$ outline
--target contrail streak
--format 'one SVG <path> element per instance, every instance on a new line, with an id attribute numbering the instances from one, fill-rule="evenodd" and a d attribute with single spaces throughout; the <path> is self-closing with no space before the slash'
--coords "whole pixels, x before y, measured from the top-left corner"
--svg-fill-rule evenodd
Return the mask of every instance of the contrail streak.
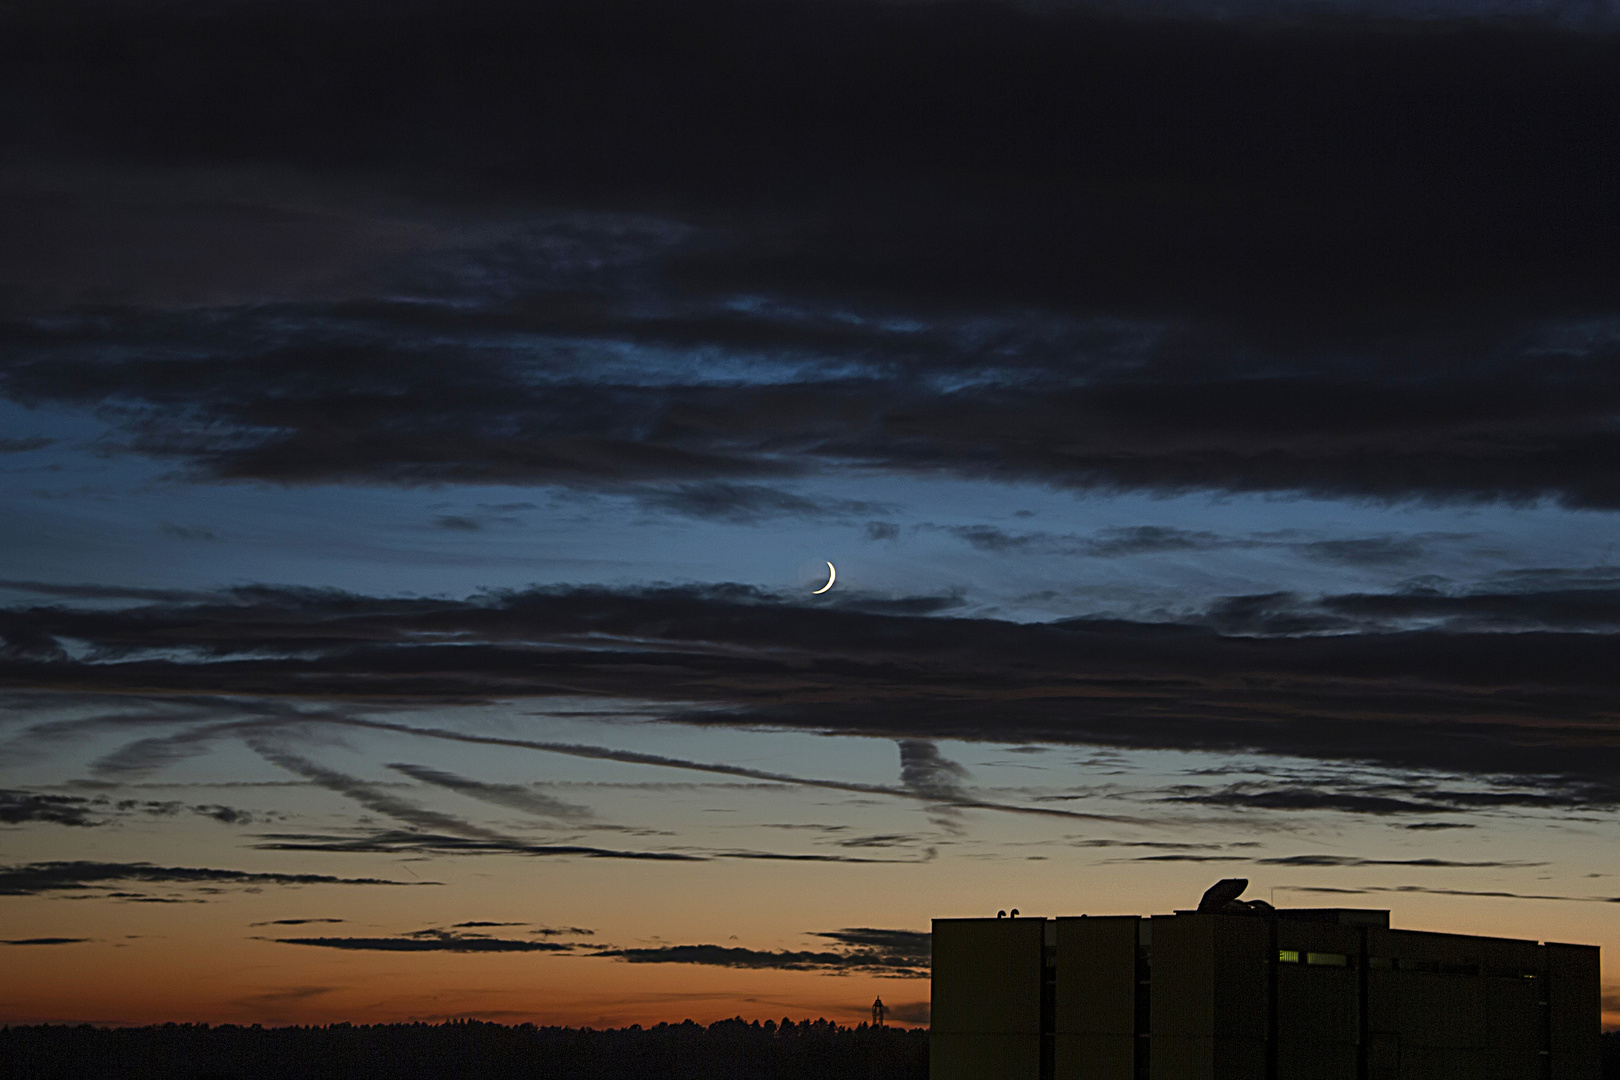
<path id="1" fill-rule="evenodd" d="M 352 726 L 390 731 L 471 744 L 515 747 L 584 758 L 680 769 L 800 786 L 892 797 L 939 805 L 1069 819 L 1144 824 L 1140 819 L 1051 808 L 1016 805 L 969 798 L 944 796 L 944 792 L 925 792 L 898 786 L 867 784 L 804 777 L 724 764 L 706 763 L 639 752 L 587 745 L 469 734 L 440 728 L 423 728 L 386 721 L 352 718 L 335 721 Z"/>

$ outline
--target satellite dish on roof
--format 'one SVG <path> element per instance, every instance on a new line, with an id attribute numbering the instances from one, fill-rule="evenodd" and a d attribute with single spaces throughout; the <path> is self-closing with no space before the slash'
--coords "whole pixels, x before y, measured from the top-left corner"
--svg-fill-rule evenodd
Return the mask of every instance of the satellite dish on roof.
<path id="1" fill-rule="evenodd" d="M 1201 913 L 1222 913 L 1229 903 L 1236 900 L 1248 886 L 1248 879 L 1233 878 L 1220 880 L 1203 894 L 1197 909 Z"/>

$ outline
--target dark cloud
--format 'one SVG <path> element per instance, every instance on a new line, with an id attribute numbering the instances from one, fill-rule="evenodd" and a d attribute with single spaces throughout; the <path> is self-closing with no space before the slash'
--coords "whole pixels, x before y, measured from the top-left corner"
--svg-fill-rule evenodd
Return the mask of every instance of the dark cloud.
<path id="1" fill-rule="evenodd" d="M 44 945 L 56 945 L 80 943 L 84 943 L 92 939 L 56 937 L 43 937 L 39 938 L 0 940 L 0 944 L 15 946 Z"/>
<path id="2" fill-rule="evenodd" d="M 842 973 L 856 972 L 903 978 L 926 977 L 930 959 L 929 934 L 915 932 L 862 928 L 815 934 L 841 945 L 838 951 L 766 951 L 708 945 L 684 945 L 637 948 L 592 947 L 586 955 L 611 958 L 632 963 L 677 963 L 740 968 L 755 968 Z M 332 937 L 271 939 L 283 943 L 352 950 L 403 952 L 579 952 L 583 943 L 496 938 L 441 929 L 429 929 L 391 937 Z M 572 936 L 589 935 L 592 931 L 571 928 L 557 933 Z M 475 923 L 463 925 L 508 925 Z"/>
<path id="3" fill-rule="evenodd" d="M 1250 861 L 1249 857 L 1245 856 L 1179 853 L 1139 856 L 1127 861 L 1144 862 L 1190 862 L 1197 863 Z"/>
<path id="4" fill-rule="evenodd" d="M 54 444 L 57 440 L 42 436 L 34 436 L 22 438 L 0 438 L 0 453 L 20 453 L 43 448 Z"/>
<path id="5" fill-rule="evenodd" d="M 1471 823 L 1453 822 L 1438 822 L 1432 821 L 1405 824 L 1403 828 L 1416 831 L 1438 831 L 1473 828 L 1478 827 Z"/>
<path id="6" fill-rule="evenodd" d="M 1212 855 L 1181 853 L 1138 856 L 1128 861 L 1141 862 L 1252 862 L 1260 865 L 1334 868 L 1380 866 L 1400 866 L 1434 868 L 1521 868 L 1547 865 L 1543 863 L 1513 861 L 1456 861 L 1429 857 L 1406 859 L 1383 859 L 1323 854 L 1311 854 L 1265 858 L 1239 855 Z"/>
<path id="7" fill-rule="evenodd" d="M 223 824 L 237 825 L 253 824 L 254 818 L 251 813 L 235 808 L 218 804 L 204 804 L 192 808 L 193 812 L 217 821 Z"/>
<path id="8" fill-rule="evenodd" d="M 1020 550 L 1048 543 L 1051 539 L 1043 534 L 1013 534 L 996 527 L 987 525 L 945 527 L 945 531 L 980 550 L 1000 553 L 1015 550 Z"/>
<path id="9" fill-rule="evenodd" d="M 963 766 L 944 757 L 931 741 L 920 739 L 903 739 L 899 741 L 901 785 L 918 797 L 930 800 L 930 821 L 949 832 L 962 832 L 959 809 L 973 798 L 963 784 L 970 774 Z M 868 838 L 846 841 L 841 846 L 894 846 L 903 839 L 888 837 Z"/>
<path id="10" fill-rule="evenodd" d="M 528 931 L 532 934 L 544 936 L 594 936 L 596 931 L 591 929 L 575 927 L 542 927 Z"/>
<path id="11" fill-rule="evenodd" d="M 1085 553 L 1094 557 L 1114 557 L 1147 553 L 1178 551 L 1205 550 L 1222 546 L 1253 546 L 1243 541 L 1224 541 L 1215 534 L 1207 531 L 1194 531 L 1158 526 L 1139 526 L 1132 528 L 1105 529 L 1087 542 Z"/>
<path id="12" fill-rule="evenodd" d="M 612 748 L 473 734 L 388 720 L 363 705 L 312 707 L 319 698 L 430 703 L 578 694 L 638 698 L 688 724 L 777 726 L 927 741 L 946 738 L 1212 750 L 1249 750 L 1423 770 L 1521 777 L 1517 788 L 1435 793 L 1349 792 L 1464 809 L 1504 805 L 1610 805 L 1620 798 L 1620 761 L 1608 735 L 1619 679 L 1608 634 L 1544 630 L 1507 634 L 1453 629 L 1243 637 L 1298 612 L 1303 601 L 1283 595 L 1250 605 L 1244 622 L 1232 603 L 1212 610 L 1199 625 L 1079 619 L 1041 625 L 803 605 L 745 588 L 557 589 L 485 595 L 472 600 L 371 598 L 335 592 L 258 588 L 237 590 L 225 601 L 94 610 L 41 607 L 0 612 L 10 657 L 0 660 L 0 688 L 164 696 L 247 713 L 238 730 L 222 722 L 144 744 L 134 761 L 150 762 L 209 737 L 265 738 L 278 729 L 305 732 L 312 726 L 359 726 L 451 740 L 981 809 L 1069 817 L 1108 817 L 949 795 L 935 769 L 929 787 L 849 783 Z M 483 837 L 391 793 L 267 746 L 292 771 L 433 833 Z M 66 638 L 89 644 L 95 663 L 57 653 Z M 144 715 L 94 721 L 110 730 L 155 722 Z M 178 651 L 188 659 L 154 658 L 145 650 Z"/>
<path id="13" fill-rule="evenodd" d="M 1089 536 L 1040 532 L 1009 532 L 990 525 L 954 526 L 923 525 L 918 528 L 943 531 L 983 551 L 1108 558 L 1150 554 L 1270 548 L 1292 551 L 1314 560 L 1354 566 L 1381 567 L 1413 562 L 1425 556 L 1435 542 L 1469 539 L 1469 534 L 1445 533 L 1307 541 L 1291 539 L 1289 533 L 1264 533 L 1248 536 L 1223 536 L 1211 531 L 1148 525 L 1102 529 Z"/>
<path id="14" fill-rule="evenodd" d="M 853 590 L 841 594 L 835 593 L 822 597 L 822 606 L 849 612 L 885 616 L 910 616 L 917 617 L 946 614 L 966 606 L 969 602 L 961 589 L 945 595 L 925 596 L 887 596 L 866 594 Z"/>
<path id="15" fill-rule="evenodd" d="M 480 531 L 483 526 L 475 519 L 469 517 L 452 515 L 443 515 L 435 519 L 436 527 L 447 530 L 471 532 Z"/>
<path id="16" fill-rule="evenodd" d="M 1351 631 L 1360 628 L 1354 620 L 1318 609 L 1308 601 L 1291 592 L 1272 593 L 1223 597 L 1214 601 L 1195 621 L 1225 634 L 1234 635 L 1295 636 Z"/>
<path id="17" fill-rule="evenodd" d="M 867 540 L 874 542 L 899 539 L 900 529 L 898 523 L 881 521 L 868 521 L 865 527 L 865 535 Z"/>
<path id="18" fill-rule="evenodd" d="M 442 930 L 432 930 L 401 937 L 331 937 L 270 939 L 283 943 L 349 950 L 399 952 L 445 952 L 468 953 L 518 952 L 566 952 L 576 948 L 574 944 L 514 939 L 500 939 L 474 935 L 458 934 Z"/>
<path id="19" fill-rule="evenodd" d="M 125 599 L 172 603 L 203 600 L 210 594 L 194 590 L 160 589 L 107 585 L 60 583 L 12 580 L 0 580 L 0 589 L 54 596 L 70 599 L 113 600 Z"/>
<path id="20" fill-rule="evenodd" d="M 1263 865 L 1306 867 L 1410 866 L 1436 868 L 1519 868 L 1546 865 L 1545 863 L 1506 861 L 1461 861 L 1441 859 L 1431 857 L 1407 859 L 1382 859 L 1320 854 L 1302 855 L 1254 859 L 1256 863 Z"/>
<path id="21" fill-rule="evenodd" d="M 231 825 L 252 823 L 254 817 L 250 812 L 219 804 L 190 805 L 177 801 L 114 799 L 104 796 L 73 796 L 0 789 L 0 824 L 42 823 L 84 827 L 103 826 L 123 815 L 140 814 L 168 817 L 184 811 Z"/>
<path id="22" fill-rule="evenodd" d="M 944 802 L 960 802 L 969 799 L 962 783 L 969 775 L 965 767 L 944 757 L 933 743 L 922 739 L 904 739 L 899 741 L 901 781 L 904 786 L 922 796 Z"/>
<path id="23" fill-rule="evenodd" d="M 1160 526 L 1113 527 L 1101 530 L 1090 536 L 1041 532 L 1011 532 L 989 525 L 955 526 L 946 527 L 927 525 L 921 527 L 942 530 L 980 550 L 998 553 L 1019 552 L 1104 558 L 1186 551 L 1204 551 L 1219 548 L 1264 546 L 1262 541 L 1228 538 L 1203 530 L 1196 531 Z"/>
<path id="24" fill-rule="evenodd" d="M 1161 849 L 1193 850 L 1200 849 L 1219 849 L 1228 845 L 1219 844 L 1159 841 L 1129 841 L 1110 839 L 1087 839 L 1074 841 L 1073 846 L 1083 848 L 1094 848 L 1117 847 Z"/>
<path id="25" fill-rule="evenodd" d="M 303 15 L 270 5 L 103 5 L 60 17 L 28 4 L 0 14 L 0 143 L 18 166 L 0 177 L 2 392 L 17 402 L 92 408 L 118 432 L 103 447 L 152 455 L 213 479 L 420 484 L 509 481 L 661 489 L 669 510 L 729 519 L 811 511 L 764 479 L 854 468 L 1019 479 L 1090 489 L 1278 491 L 1377 499 L 1562 500 L 1574 506 L 1620 506 L 1620 388 L 1611 367 L 1620 224 L 1612 197 L 1620 58 L 1615 36 L 1476 19 L 1407 25 L 1359 17 L 1145 18 L 1062 5 L 693 1 L 665 11 L 628 0 L 461 4 L 328 4 L 315 35 Z M 1398 542 L 1317 551 L 1318 557 L 1396 565 L 1409 551 Z M 658 370 L 625 373 L 628 353 Z M 197 316 L 199 303 L 244 307 Z"/>
<path id="26" fill-rule="evenodd" d="M 1601 198 L 1609 153 L 1581 136 L 1608 128 L 1614 45 L 1607 39 L 1476 23 L 1417 28 L 1366 21 L 1268 25 L 1262 34 L 1241 20 L 1124 19 L 1066 5 L 924 5 L 692 2 L 677 15 L 627 3 L 524 5 L 484 1 L 471 8 L 422 3 L 383 15 L 371 4 L 331 5 L 314 42 L 298 17 L 261 4 L 165 13 L 163 34 L 127 45 L 115 69 L 93 62 L 103 41 L 126 41 L 141 9 L 56 20 L 20 10 L 7 19 L 7 140 L 26 157 L 97 153 L 115 160 L 431 175 L 465 200 L 548 199 L 553 205 L 650 207 L 702 220 L 729 215 L 737 241 L 687 255 L 682 280 L 720 288 L 748 275 L 756 290 L 879 295 L 980 306 L 1043 305 L 1194 316 L 1225 307 L 1334 328 L 1367 320 L 1401 329 L 1433 307 L 1499 320 L 1506 312 L 1577 306 L 1612 279 L 1605 244 L 1615 226 Z M 345 251 L 339 231 L 285 207 L 218 201 L 201 206 L 220 238 L 163 251 L 147 276 L 186 280 L 230 271 L 229 252 L 280 265 Z M 93 236 L 109 228 L 60 192 L 46 224 L 18 213 L 10 272 L 15 290 L 73 276 Z M 269 246 L 274 231 L 318 236 Z M 151 244 L 175 221 L 144 224 Z"/>
<path id="27" fill-rule="evenodd" d="M 844 954 L 829 952 L 797 951 L 767 951 L 707 944 L 601 950 L 596 955 L 618 959 L 630 963 L 667 963 L 740 968 L 764 968 L 803 971 L 836 971 L 844 968 Z"/>
<path id="28" fill-rule="evenodd" d="M 283 919 L 252 923 L 253 927 L 277 925 L 303 925 L 321 923 L 341 923 L 346 921 L 340 918 L 297 918 L 293 919 Z"/>
<path id="29" fill-rule="evenodd" d="M 105 889 L 118 884 L 143 883 L 195 886 L 275 885 L 292 886 L 332 884 L 376 885 L 429 884 L 425 882 L 410 883 L 371 878 L 344 878 L 321 874 L 285 874 L 184 867 L 163 867 L 141 862 L 121 863 L 86 861 L 60 861 L 0 866 L 0 895 L 47 895 Z"/>
<path id="30" fill-rule="evenodd" d="M 813 934 L 844 946 L 840 951 L 759 950 L 705 944 L 598 950 L 594 955 L 609 957 L 632 963 L 673 963 L 723 967 L 870 974 L 901 978 L 922 978 L 928 975 L 930 960 L 930 935 L 921 932 L 859 928 Z"/>
<path id="31" fill-rule="evenodd" d="M 649 509 L 691 517 L 740 524 L 751 523 L 768 518 L 786 516 L 809 517 L 850 517 L 881 512 L 892 509 L 882 504 L 844 499 L 817 500 L 766 486 L 716 482 L 679 485 L 669 489 L 637 488 L 628 492 L 640 505 Z"/>
<path id="32" fill-rule="evenodd" d="M 465 778 L 431 767 L 399 763 L 393 763 L 388 767 L 422 782 L 442 787 L 478 800 L 546 818 L 572 820 L 593 817 L 590 808 L 560 800 L 528 787 L 509 784 L 492 784 Z"/>
<path id="33" fill-rule="evenodd" d="M 1189 790 L 1169 797 L 1171 801 L 1266 810 L 1320 810 L 1377 815 L 1402 814 L 1429 814 L 1500 807 L 1584 808 L 1599 804 L 1609 796 L 1606 792 L 1575 784 L 1564 790 L 1454 790 L 1414 784 L 1340 784 L 1326 788 L 1283 783 L 1236 783 L 1215 791 Z M 1438 822 L 1416 826 L 1431 829 L 1451 827 Z"/>
<path id="34" fill-rule="evenodd" d="M 1454 632 L 1551 630 L 1620 631 L 1620 586 L 1612 573 L 1533 571 L 1520 575 L 1503 575 L 1469 590 L 1443 591 L 1431 581 L 1418 580 L 1394 592 L 1335 594 L 1310 598 L 1289 592 L 1225 597 L 1213 604 L 1197 621 L 1229 633 L 1281 635 L 1357 631 L 1389 631 L 1415 627 L 1440 628 Z"/>
<path id="35" fill-rule="evenodd" d="M 919 857 L 907 859 L 878 858 L 848 855 L 771 852 L 748 850 L 727 850 L 714 852 L 715 857 L 745 860 L 866 864 L 870 863 L 913 864 L 931 862 L 937 855 L 937 850 L 931 847 L 923 850 Z"/>
<path id="36" fill-rule="evenodd" d="M 103 820 L 90 814 L 89 800 L 78 797 L 47 795 L 21 791 L 6 790 L 0 792 L 0 823 L 13 824 L 40 822 L 84 827 L 102 824 Z"/>
<path id="37" fill-rule="evenodd" d="M 520 926 L 526 924 L 520 923 L 475 920 L 453 924 L 451 929 L 458 929 L 488 927 L 501 927 Z"/>
<path id="38" fill-rule="evenodd" d="M 185 463 L 196 477 L 300 483 L 549 483 L 617 490 L 656 510 L 736 523 L 780 515 L 861 517 L 886 508 L 854 500 L 826 502 L 752 481 L 856 468 L 1034 481 L 1086 489 L 1288 491 L 1328 497 L 1530 501 L 1546 496 L 1587 508 L 1620 506 L 1620 492 L 1603 468 L 1620 450 L 1610 421 L 1620 410 L 1620 388 L 1589 367 L 1562 374 L 1554 383 L 1530 368 L 1439 387 L 1307 371 L 1288 377 L 1254 378 L 1244 371 L 1135 373 L 1129 382 L 1099 376 L 1077 389 L 1067 369 L 1020 374 L 1020 384 L 941 392 L 919 373 L 860 378 L 816 376 L 788 385 L 627 385 L 581 372 L 561 384 L 528 353 L 505 354 L 440 340 L 358 345 L 314 318 L 299 346 L 222 361 L 145 358 L 133 343 L 110 336 L 126 359 L 110 360 L 76 342 L 40 342 L 0 366 L 0 392 L 18 400 L 95 408 L 119 427 L 123 449 Z M 967 525 L 953 531 L 983 550 L 1072 549 L 1100 557 L 1220 546 L 1209 534 L 1150 525 L 1085 539 Z M 1364 565 L 1396 565 L 1421 553 L 1421 540 L 1374 538 L 1302 546 L 1314 558 Z M 463 529 L 477 518 L 447 514 L 439 524 Z M 263 330 L 244 324 L 243 336 L 256 341 Z"/>
<path id="39" fill-rule="evenodd" d="M 1324 612 L 1375 625 L 1423 620 L 1438 622 L 1455 629 L 1515 630 L 1560 628 L 1615 631 L 1620 628 L 1620 587 L 1611 584 L 1606 587 L 1543 589 L 1532 591 L 1480 591 L 1449 595 L 1422 589 L 1397 594 L 1350 594 L 1325 597 L 1317 604 Z"/>
<path id="40" fill-rule="evenodd" d="M 924 961 L 931 956 L 931 935 L 925 932 L 874 928 L 847 928 L 839 931 L 816 932 L 810 936 L 825 938 L 852 947 L 877 949 L 901 957 Z"/>
<path id="41" fill-rule="evenodd" d="M 847 838 L 837 841 L 838 846 L 846 848 L 883 848 L 912 846 L 922 841 L 922 837 L 909 834 L 874 834 Z"/>

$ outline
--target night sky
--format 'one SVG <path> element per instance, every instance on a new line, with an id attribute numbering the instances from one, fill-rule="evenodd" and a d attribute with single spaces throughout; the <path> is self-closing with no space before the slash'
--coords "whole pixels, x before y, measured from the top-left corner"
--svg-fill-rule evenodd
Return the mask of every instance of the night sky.
<path id="1" fill-rule="evenodd" d="M 861 1019 L 880 993 L 900 1022 L 926 1023 L 931 917 L 1170 912 L 1230 875 L 1279 905 L 1390 907 L 1396 926 L 1603 945 L 1606 1023 L 1620 1014 L 1620 9 L 1614 1 L 1306 0 L 1076 4 L 847 0 L 549 0 L 545 2 L 12 0 L 0 20 L 0 1021 L 330 1023 L 461 1017 L 599 1026 L 728 1017 Z"/>

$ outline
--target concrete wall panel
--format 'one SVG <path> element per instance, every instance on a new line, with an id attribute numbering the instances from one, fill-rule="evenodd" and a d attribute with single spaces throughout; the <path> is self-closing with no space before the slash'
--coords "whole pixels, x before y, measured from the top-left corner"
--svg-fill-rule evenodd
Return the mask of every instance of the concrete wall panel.
<path id="1" fill-rule="evenodd" d="M 1065 1034 L 1060 1033 L 1056 1035 L 1054 1080 L 1132 1080 L 1134 1067 L 1134 1050 L 1130 1036 Z"/>
<path id="2" fill-rule="evenodd" d="M 1056 948 L 1057 952 L 1055 1080 L 1133 1080 L 1137 940 L 1139 917 L 1125 916 L 1063 919 L 1056 920 Z"/>
<path id="3" fill-rule="evenodd" d="M 1038 1039 L 1033 1036 L 980 1033 L 944 1033 L 930 1030 L 930 1080 L 1039 1080 L 1039 1058 Z"/>
<path id="4" fill-rule="evenodd" d="M 1015 1034 L 1038 1037 L 1040 1029 L 1040 991 L 1044 919 L 940 919 L 933 922 L 931 1030 L 935 1032 Z"/>
<path id="5" fill-rule="evenodd" d="M 1590 946 L 1549 943 L 1545 946 L 1548 976 L 1547 998 L 1549 1013 L 1551 1073 L 1554 1080 L 1597 1080 L 1601 1073 L 1599 948 Z"/>
<path id="6" fill-rule="evenodd" d="M 940 919 L 933 922 L 930 1058 L 931 1080 L 1039 1080 L 1040 1002 L 1045 919 Z"/>

